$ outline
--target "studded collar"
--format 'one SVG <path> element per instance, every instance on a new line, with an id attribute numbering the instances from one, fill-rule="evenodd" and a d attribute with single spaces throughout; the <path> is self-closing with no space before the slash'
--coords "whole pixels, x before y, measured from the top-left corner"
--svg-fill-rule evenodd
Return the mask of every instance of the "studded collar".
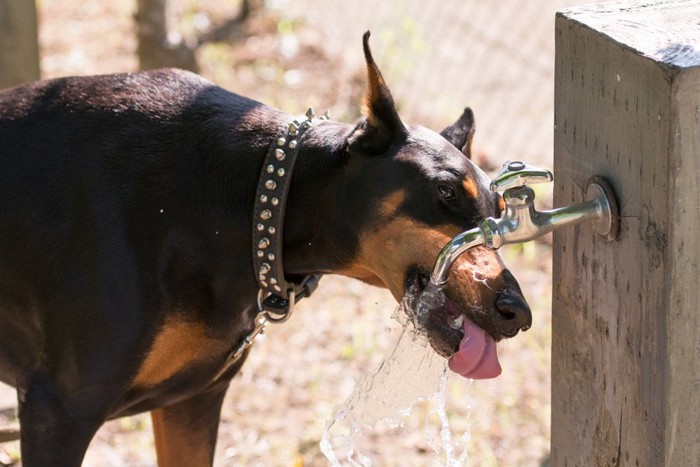
<path id="1" fill-rule="evenodd" d="M 294 166 L 306 132 L 316 117 L 311 107 L 306 113 L 305 119 L 290 122 L 286 131 L 275 139 L 269 149 L 262 167 L 257 189 L 253 213 L 253 264 L 260 290 L 258 297 L 259 311 L 268 313 L 268 320 L 275 321 L 286 320 L 291 313 L 295 301 L 311 294 L 316 288 L 320 275 L 306 276 L 298 282 L 288 281 L 283 269 L 283 232 L 285 209 L 291 183 Z M 320 119 L 327 120 L 329 115 L 325 113 Z"/>
<path id="2" fill-rule="evenodd" d="M 321 275 L 310 275 L 303 277 L 300 282 L 288 281 L 284 274 L 282 256 L 284 215 L 294 167 L 306 130 L 311 127 L 316 115 L 310 107 L 304 119 L 290 122 L 286 131 L 276 138 L 271 144 L 263 164 L 257 187 L 253 213 L 253 262 L 259 289 L 257 301 L 257 314 L 254 321 L 254 327 L 228 354 L 223 365 L 211 381 L 216 381 L 236 363 L 250 347 L 257 336 L 264 332 L 266 325 L 270 322 L 282 323 L 292 315 L 296 301 L 309 296 L 316 288 Z M 319 120 L 328 120 L 329 116 L 327 111 Z"/>

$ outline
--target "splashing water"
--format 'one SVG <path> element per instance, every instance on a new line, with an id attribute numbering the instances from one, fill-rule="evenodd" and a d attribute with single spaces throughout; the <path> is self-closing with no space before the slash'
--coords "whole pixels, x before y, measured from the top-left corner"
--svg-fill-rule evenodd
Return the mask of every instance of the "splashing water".
<path id="1" fill-rule="evenodd" d="M 429 282 L 423 291 L 417 299 L 415 307 L 409 307 L 409 310 L 413 308 L 415 309 L 415 318 L 419 327 L 425 325 L 428 320 L 430 312 L 442 306 L 445 301 L 445 296 L 442 287 Z M 409 303 L 410 306 L 411 299 L 409 297 L 405 302 Z"/>
<path id="2" fill-rule="evenodd" d="M 466 445 L 470 438 L 468 430 L 453 442 L 446 411 L 447 361 L 431 348 L 424 332 L 417 330 L 413 322 L 408 318 L 411 300 L 405 299 L 393 317 L 402 325 L 402 330 L 386 356 L 374 374 L 365 376 L 357 382 L 351 395 L 340 405 L 336 407 L 321 438 L 320 448 L 333 467 L 344 465 L 371 467 L 373 461 L 359 450 L 358 443 L 363 435 L 374 428 L 377 423 L 383 422 L 393 429 L 401 428 L 406 418 L 412 413 L 414 405 L 423 401 L 429 401 L 434 405 L 425 420 L 425 433 L 427 442 L 436 454 L 443 454 L 446 467 L 459 467 L 465 465 L 467 458 Z M 421 310 L 416 305 L 416 315 L 429 312 L 430 306 L 440 300 L 441 291 L 429 291 L 426 286 L 426 291 L 431 292 Z M 440 444 L 436 443 L 430 431 L 435 418 L 429 415 L 437 415 L 440 421 Z M 338 457 L 347 463 L 341 464 Z M 425 298 L 421 295 L 419 302 Z"/>

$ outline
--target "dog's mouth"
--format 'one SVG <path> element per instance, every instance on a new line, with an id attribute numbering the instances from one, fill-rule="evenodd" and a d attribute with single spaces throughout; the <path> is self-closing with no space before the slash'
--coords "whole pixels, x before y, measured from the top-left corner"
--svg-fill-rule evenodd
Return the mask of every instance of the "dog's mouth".
<path id="1" fill-rule="evenodd" d="M 495 339 L 470 319 L 470 313 L 464 312 L 448 297 L 432 303 L 427 308 L 419 302 L 425 298 L 424 292 L 429 281 L 428 273 L 415 266 L 409 270 L 406 277 L 406 286 L 408 307 L 407 311 L 418 328 L 426 332 L 428 340 L 435 351 L 449 360 L 448 364 L 451 370 L 467 378 L 478 379 L 494 378 L 501 374 L 501 368 L 498 359 Z"/>

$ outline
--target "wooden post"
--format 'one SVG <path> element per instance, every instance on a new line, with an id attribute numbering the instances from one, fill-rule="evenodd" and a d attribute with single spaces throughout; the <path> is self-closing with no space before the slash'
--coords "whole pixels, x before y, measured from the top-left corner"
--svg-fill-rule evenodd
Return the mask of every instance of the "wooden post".
<path id="1" fill-rule="evenodd" d="M 554 143 L 555 207 L 581 202 L 588 177 L 598 174 L 609 178 L 617 194 L 622 218 L 618 242 L 607 243 L 587 225 L 557 231 L 554 237 L 552 385 L 552 466 L 700 466 L 700 1 L 626 1 L 584 6 L 558 13 L 556 23 L 555 134 Z"/>
<path id="2" fill-rule="evenodd" d="M 17 85 L 24 82 L 36 80 L 40 78 L 37 13 L 34 0 L 0 0 L 0 89 Z"/>

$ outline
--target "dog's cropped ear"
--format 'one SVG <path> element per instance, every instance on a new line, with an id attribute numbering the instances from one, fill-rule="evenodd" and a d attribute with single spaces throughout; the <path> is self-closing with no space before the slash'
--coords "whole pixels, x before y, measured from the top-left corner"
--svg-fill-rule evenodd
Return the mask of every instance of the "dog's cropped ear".
<path id="1" fill-rule="evenodd" d="M 401 120 L 396 109 L 392 95 L 384 80 L 380 71 L 373 59 L 369 43 L 370 32 L 368 30 L 363 36 L 363 46 L 367 69 L 368 82 L 363 98 L 362 108 L 364 117 L 358 124 L 348 138 L 348 150 L 352 153 L 362 153 L 368 155 L 376 155 L 384 153 L 394 139 L 407 136 L 407 130 Z"/>
<path id="2" fill-rule="evenodd" d="M 440 133 L 445 139 L 457 148 L 471 160 L 471 148 L 473 137 L 475 130 L 475 122 L 472 110 L 467 106 L 462 114 L 456 122 L 442 130 Z"/>

